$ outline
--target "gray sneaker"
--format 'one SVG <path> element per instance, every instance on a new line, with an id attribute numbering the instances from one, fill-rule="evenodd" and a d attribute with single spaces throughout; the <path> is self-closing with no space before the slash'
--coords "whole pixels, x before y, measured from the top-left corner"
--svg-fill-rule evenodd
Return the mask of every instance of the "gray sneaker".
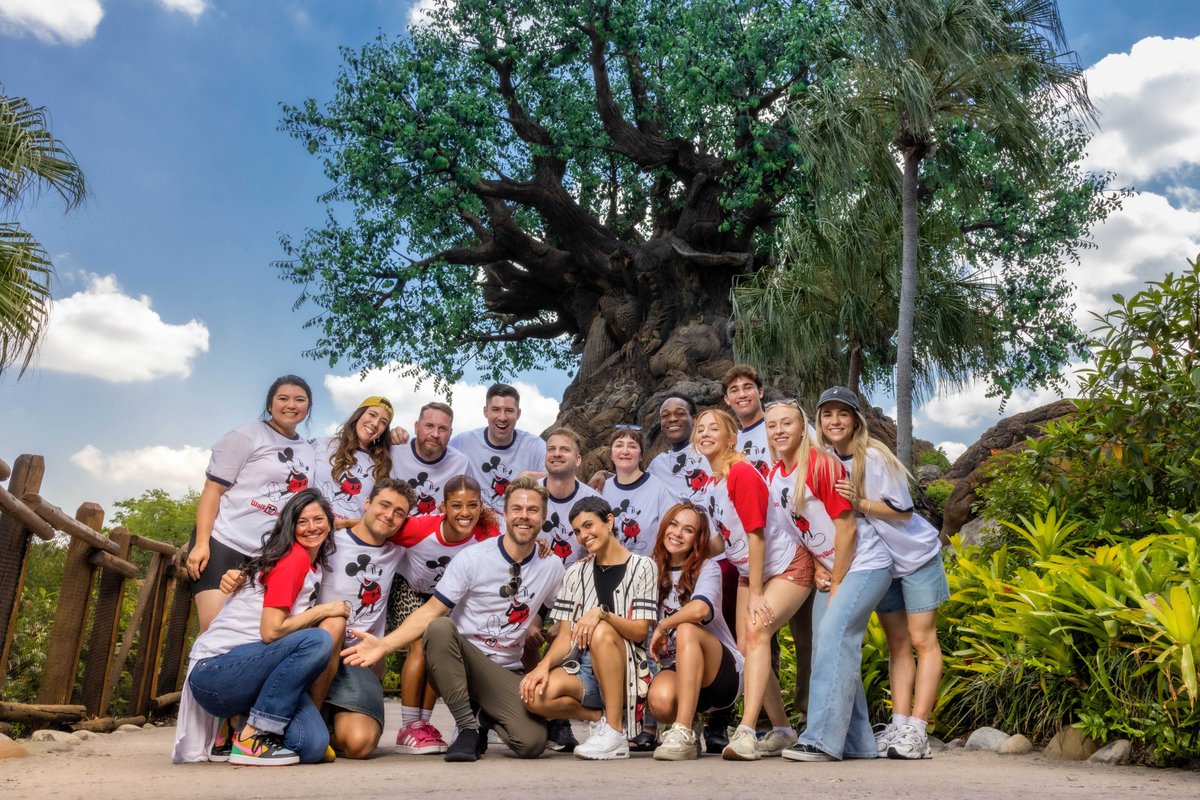
<path id="1" fill-rule="evenodd" d="M 887 757 L 893 759 L 917 760 L 922 759 L 928 759 L 932 757 L 932 751 L 926 734 L 918 730 L 912 725 L 900 725 L 898 735 L 889 746 L 887 752 Z"/>
<path id="2" fill-rule="evenodd" d="M 661 737 L 661 742 L 653 754 L 654 760 L 671 761 L 693 760 L 698 758 L 697 738 L 693 729 L 675 723 Z"/>
<path id="3" fill-rule="evenodd" d="M 758 760 L 762 757 L 757 747 L 757 742 L 755 733 L 739 726 L 731 736 L 728 743 L 721 753 L 724 760 L 739 761 L 751 761 Z"/>
<path id="4" fill-rule="evenodd" d="M 798 739 L 796 734 L 789 735 L 777 730 L 771 730 L 756 742 L 757 752 L 763 757 L 779 757 L 783 750 L 795 744 Z"/>
<path id="5" fill-rule="evenodd" d="M 874 729 L 874 736 L 879 757 L 886 757 L 890 745 L 897 739 L 899 732 L 899 727 L 894 724 L 890 723 L 876 725 Z"/>

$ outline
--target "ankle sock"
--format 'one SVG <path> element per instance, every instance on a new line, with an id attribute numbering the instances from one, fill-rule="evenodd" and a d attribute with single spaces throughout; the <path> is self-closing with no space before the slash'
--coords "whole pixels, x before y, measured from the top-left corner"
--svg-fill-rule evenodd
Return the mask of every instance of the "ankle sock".
<path id="1" fill-rule="evenodd" d="M 420 708 L 412 707 L 401 705 L 401 711 L 402 725 L 405 726 L 418 721 L 420 718 Z"/>

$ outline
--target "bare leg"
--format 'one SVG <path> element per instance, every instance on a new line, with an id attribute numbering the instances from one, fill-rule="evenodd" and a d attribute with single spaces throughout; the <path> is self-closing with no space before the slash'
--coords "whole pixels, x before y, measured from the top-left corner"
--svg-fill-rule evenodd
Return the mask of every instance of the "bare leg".
<path id="1" fill-rule="evenodd" d="M 330 660 L 325 669 L 309 687 L 309 694 L 315 706 L 319 710 L 327 698 L 329 690 L 340 664 L 340 658 L 339 654 L 345 634 L 346 620 L 340 617 L 336 618 L 331 617 L 323 620 L 318 627 L 328 633 L 335 644 L 331 653 Z"/>
<path id="2" fill-rule="evenodd" d="M 624 710 L 625 706 L 626 654 L 625 640 L 612 626 L 605 622 L 600 622 L 594 630 L 589 648 L 592 666 L 605 706 L 605 717 L 609 726 L 618 732 L 625 731 Z"/>
<path id="3" fill-rule="evenodd" d="M 783 704 L 778 678 L 772 673 L 770 661 L 770 641 L 773 634 L 793 616 L 810 592 L 810 587 L 801 587 L 785 579 L 770 579 L 764 588 L 764 596 L 774 612 L 774 621 L 750 625 L 740 601 L 739 629 L 745 629 L 745 664 L 743 672 L 744 688 L 742 725 L 753 729 L 758 719 L 760 708 L 766 708 L 773 725 L 783 727 L 789 724 Z"/>
<path id="4" fill-rule="evenodd" d="M 700 690 L 715 681 L 723 654 L 721 643 L 712 635 L 696 624 L 685 623 L 676 629 L 676 685 L 674 722 L 691 727 L 695 715 Z"/>
<path id="5" fill-rule="evenodd" d="M 584 689 L 582 681 L 578 677 L 568 674 L 559 666 L 551 670 L 542 694 L 525 703 L 526 708 L 532 713 L 547 719 L 576 719 L 595 723 L 601 718 L 602 712 L 598 709 L 585 708 L 581 703 Z"/>
<path id="6" fill-rule="evenodd" d="M 936 610 L 906 615 L 909 635 L 917 654 L 915 687 L 910 715 L 927 722 L 936 702 L 938 689 L 942 673 L 942 655 L 936 629 Z"/>
<path id="7" fill-rule="evenodd" d="M 331 743 L 335 750 L 343 753 L 347 759 L 364 759 L 370 756 L 378 745 L 383 729 L 376 720 L 367 714 L 344 711 L 334 714 Z"/>
<path id="8" fill-rule="evenodd" d="M 200 633 L 204 633 L 230 596 L 217 589 L 212 589 L 199 592 L 194 595 L 194 599 L 196 606 Z"/>
<path id="9" fill-rule="evenodd" d="M 916 665 L 913 658 L 913 644 L 909 634 L 908 615 L 903 611 L 877 614 L 885 633 L 889 649 L 889 674 L 893 713 L 907 717 L 911 713 L 916 673 Z"/>

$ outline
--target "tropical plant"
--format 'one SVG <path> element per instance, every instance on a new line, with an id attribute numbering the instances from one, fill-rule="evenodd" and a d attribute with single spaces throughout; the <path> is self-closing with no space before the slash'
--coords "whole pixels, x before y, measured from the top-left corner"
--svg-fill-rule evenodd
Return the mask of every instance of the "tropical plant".
<path id="1" fill-rule="evenodd" d="M 19 374 L 23 374 L 32 359 L 47 323 L 51 304 L 50 283 L 53 273 L 52 262 L 37 239 L 9 217 L 25 202 L 35 199 L 43 191 L 52 190 L 62 198 L 68 210 L 80 204 L 86 196 L 84 177 L 67 148 L 50 133 L 44 108 L 35 107 L 25 98 L 5 96 L 0 86 L 0 252 L 0 374 L 15 364 L 20 364 Z"/>

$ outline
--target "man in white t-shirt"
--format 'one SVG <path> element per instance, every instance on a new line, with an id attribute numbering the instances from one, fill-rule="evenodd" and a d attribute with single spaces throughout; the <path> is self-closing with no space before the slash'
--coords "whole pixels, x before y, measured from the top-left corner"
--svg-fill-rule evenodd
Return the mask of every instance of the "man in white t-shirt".
<path id="1" fill-rule="evenodd" d="M 723 375 L 724 400 L 734 413 L 739 423 L 738 449 L 766 479 L 773 464 L 768 443 L 763 406 L 764 382 L 754 367 L 747 364 L 736 364 Z M 811 674 L 813 600 L 815 593 L 811 593 L 789 622 L 796 653 L 796 674 L 794 690 L 794 708 L 803 715 L 807 712 L 809 679 Z M 777 639 L 772 640 L 773 663 L 778 649 Z M 814 435 L 810 426 L 809 435 Z"/>
<path id="2" fill-rule="evenodd" d="M 546 451 L 545 442 L 538 436 L 517 429 L 516 425 L 521 415 L 519 392 L 509 384 L 495 383 L 487 391 L 484 412 L 487 423 L 485 427 L 459 434 L 449 443 L 466 456 L 470 474 L 483 486 L 483 501 L 499 514 L 503 513 L 506 489 L 512 480 L 526 471 L 533 472 L 543 470 Z"/>
<path id="3" fill-rule="evenodd" d="M 660 404 L 659 415 L 660 428 L 669 445 L 669 449 L 655 456 L 645 470 L 667 485 L 679 500 L 703 506 L 705 490 L 711 471 L 708 461 L 690 442 L 697 408 L 693 400 L 681 394 L 671 394 Z"/>
<path id="4" fill-rule="evenodd" d="M 558 427 L 547 433 L 545 466 L 546 477 L 541 480 L 548 493 L 548 503 L 546 517 L 542 527 L 543 538 L 548 542 L 550 551 L 561 558 L 565 567 L 575 563 L 584 553 L 576 541 L 569 519 L 569 513 L 574 503 L 585 497 L 596 496 L 600 494 L 577 478 L 577 471 L 581 464 L 582 441 L 576 432 L 568 428 Z"/>
<path id="5" fill-rule="evenodd" d="M 414 490 L 417 500 L 411 511 L 412 516 L 435 514 L 444 498 L 443 487 L 451 477 L 469 473 L 466 455 L 449 445 L 452 434 L 453 411 L 449 405 L 441 402 L 430 402 L 423 406 L 414 425 L 412 438 L 401 444 L 394 445 L 389 449 L 393 463 L 392 476 L 406 481 Z"/>
<path id="6" fill-rule="evenodd" d="M 522 477 L 512 482 L 505 497 L 506 535 L 470 548 L 452 560 L 430 600 L 410 615 L 398 629 L 381 639 L 366 632 L 354 631 L 363 641 L 341 652 L 346 664 L 370 666 L 422 636 L 428 675 L 454 716 L 460 732 L 444 756 L 448 762 L 476 762 L 487 744 L 474 708 L 490 719 L 503 741 L 520 758 L 537 758 L 546 746 L 546 720 L 527 711 L 517 691 L 521 680 L 521 658 L 527 634 L 543 609 L 554 600 L 565 572 L 560 559 L 539 556 L 535 551 L 546 509 L 546 489 L 531 477 Z"/>

